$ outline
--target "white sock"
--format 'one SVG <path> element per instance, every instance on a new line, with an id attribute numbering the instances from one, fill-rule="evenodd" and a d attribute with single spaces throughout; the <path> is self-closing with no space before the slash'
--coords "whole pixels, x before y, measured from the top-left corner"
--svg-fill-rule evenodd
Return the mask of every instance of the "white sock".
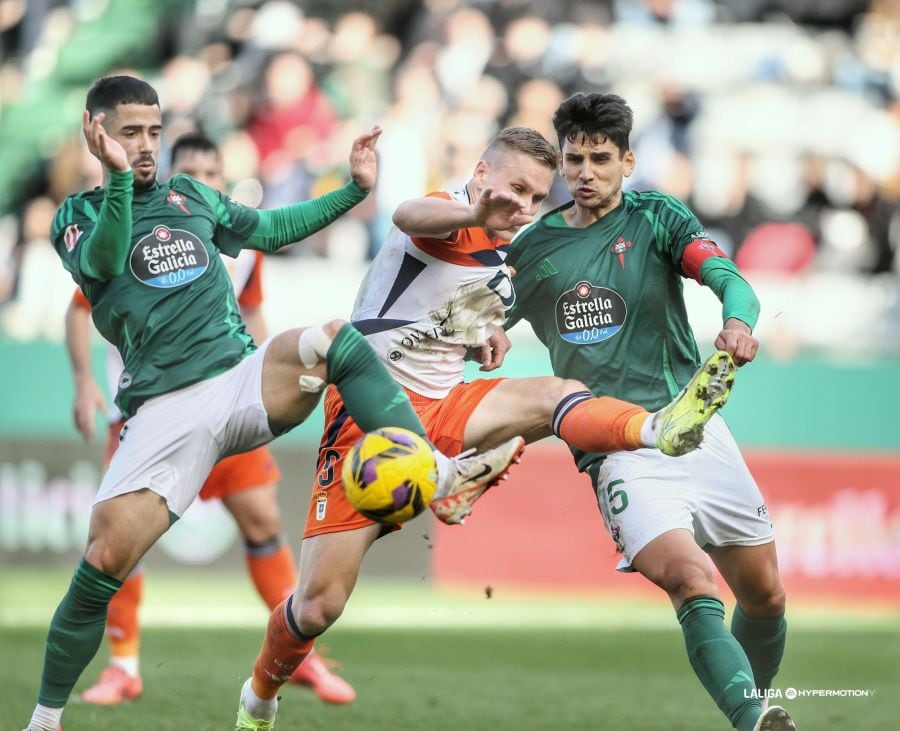
<path id="1" fill-rule="evenodd" d="M 444 497 L 448 492 L 451 485 L 450 477 L 453 472 L 451 465 L 453 460 L 436 449 L 433 452 L 435 459 L 437 471 L 437 489 L 435 494 L 433 500 Z"/>
<path id="2" fill-rule="evenodd" d="M 242 689 L 242 702 L 244 707 L 253 719 L 270 721 L 275 717 L 278 704 L 277 698 L 269 700 L 259 698 L 253 691 L 252 686 L 251 679 L 247 679 Z"/>
<path id="3" fill-rule="evenodd" d="M 64 708 L 50 708 L 37 704 L 28 727 L 28 731 L 58 731 L 59 725 Z"/>
<path id="4" fill-rule="evenodd" d="M 653 412 L 645 420 L 641 428 L 641 439 L 645 447 L 656 447 L 657 430 L 657 426 L 660 412 Z"/>
<path id="5" fill-rule="evenodd" d="M 112 656 L 109 661 L 109 665 L 121 668 L 131 677 L 137 677 L 139 674 L 139 658 L 136 654 L 132 656 Z"/>

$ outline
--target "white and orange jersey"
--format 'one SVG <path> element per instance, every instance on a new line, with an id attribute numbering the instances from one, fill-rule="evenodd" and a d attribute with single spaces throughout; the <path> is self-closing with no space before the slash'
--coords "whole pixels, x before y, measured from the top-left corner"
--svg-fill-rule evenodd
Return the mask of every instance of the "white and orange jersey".
<path id="1" fill-rule="evenodd" d="M 249 308 L 260 307 L 263 298 L 262 287 L 262 271 L 264 256 L 262 252 L 244 248 L 236 258 L 220 255 L 232 280 L 235 295 L 240 306 Z M 112 344 L 108 344 L 105 363 L 109 397 L 110 410 L 107 416 L 110 424 L 120 420 L 121 415 L 114 402 L 118 382 L 124 367 L 120 354 Z M 79 287 L 75 289 L 71 302 L 77 307 L 90 311 L 92 306 Z"/>
<path id="2" fill-rule="evenodd" d="M 509 242 L 499 239 L 490 239 L 481 227 L 459 230 L 446 240 L 410 237 L 395 227 L 391 231 L 362 282 L 352 313 L 352 321 L 388 366 L 395 380 L 413 391 L 432 398 L 442 398 L 463 379 L 464 362 L 467 348 L 482 346 L 494 329 L 503 323 L 506 310 L 514 303 L 514 292 L 504 260 Z M 430 197 L 469 202 L 465 187 L 449 192 L 431 193 Z"/>

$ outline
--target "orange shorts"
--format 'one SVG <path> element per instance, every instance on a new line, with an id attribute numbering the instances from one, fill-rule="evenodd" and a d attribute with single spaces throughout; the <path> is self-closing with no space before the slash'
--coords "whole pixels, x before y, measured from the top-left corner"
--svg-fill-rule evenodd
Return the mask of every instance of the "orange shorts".
<path id="1" fill-rule="evenodd" d="M 363 434 L 354 421 L 350 418 L 336 389 L 330 385 L 325 396 L 325 427 L 319 449 L 317 469 L 303 538 L 322 534 L 352 530 L 375 524 L 355 510 L 346 498 L 341 479 L 341 472 L 344 456 Z M 432 443 L 444 454 L 455 457 L 462 449 L 465 427 L 472 413 L 488 392 L 506 379 L 477 379 L 471 382 L 458 385 L 443 399 L 429 398 L 407 390 L 411 403 L 421 420 Z M 398 525 L 385 528 L 385 532 L 400 529 Z M 319 500 L 324 501 L 324 512 L 318 509 Z"/>
<path id="2" fill-rule="evenodd" d="M 201 489 L 199 496 L 202 500 L 218 499 L 249 489 L 277 484 L 281 477 L 280 470 L 270 451 L 265 445 L 248 452 L 230 456 L 219 461 L 210 473 Z M 120 433 L 125 422 L 119 421 L 109 425 L 104 465 L 108 465 L 118 445 Z"/>

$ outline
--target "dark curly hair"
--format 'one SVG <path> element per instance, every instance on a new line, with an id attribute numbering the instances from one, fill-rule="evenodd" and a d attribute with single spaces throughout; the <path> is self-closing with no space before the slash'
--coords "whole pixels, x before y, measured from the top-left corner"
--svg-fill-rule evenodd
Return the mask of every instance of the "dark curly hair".
<path id="1" fill-rule="evenodd" d="M 608 139 L 612 141 L 623 155 L 629 148 L 629 139 L 633 122 L 633 112 L 623 98 L 614 94 L 586 93 L 577 93 L 564 101 L 558 108 L 553 118 L 553 124 L 559 140 L 560 150 L 566 141 L 574 142 L 581 133 L 593 141 L 601 143 Z"/>

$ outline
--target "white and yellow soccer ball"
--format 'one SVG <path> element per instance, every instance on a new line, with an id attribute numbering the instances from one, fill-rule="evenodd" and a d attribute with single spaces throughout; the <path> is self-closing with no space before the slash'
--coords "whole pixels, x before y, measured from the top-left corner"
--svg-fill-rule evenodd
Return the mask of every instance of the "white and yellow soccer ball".
<path id="1" fill-rule="evenodd" d="M 365 434 L 349 451 L 343 462 L 342 481 L 349 501 L 358 512 L 370 519 L 381 523 L 392 524 L 405 522 L 422 512 L 430 503 L 437 489 L 437 474 L 436 463 L 432 448 L 423 438 L 408 430 L 396 427 L 385 427 Z"/>

